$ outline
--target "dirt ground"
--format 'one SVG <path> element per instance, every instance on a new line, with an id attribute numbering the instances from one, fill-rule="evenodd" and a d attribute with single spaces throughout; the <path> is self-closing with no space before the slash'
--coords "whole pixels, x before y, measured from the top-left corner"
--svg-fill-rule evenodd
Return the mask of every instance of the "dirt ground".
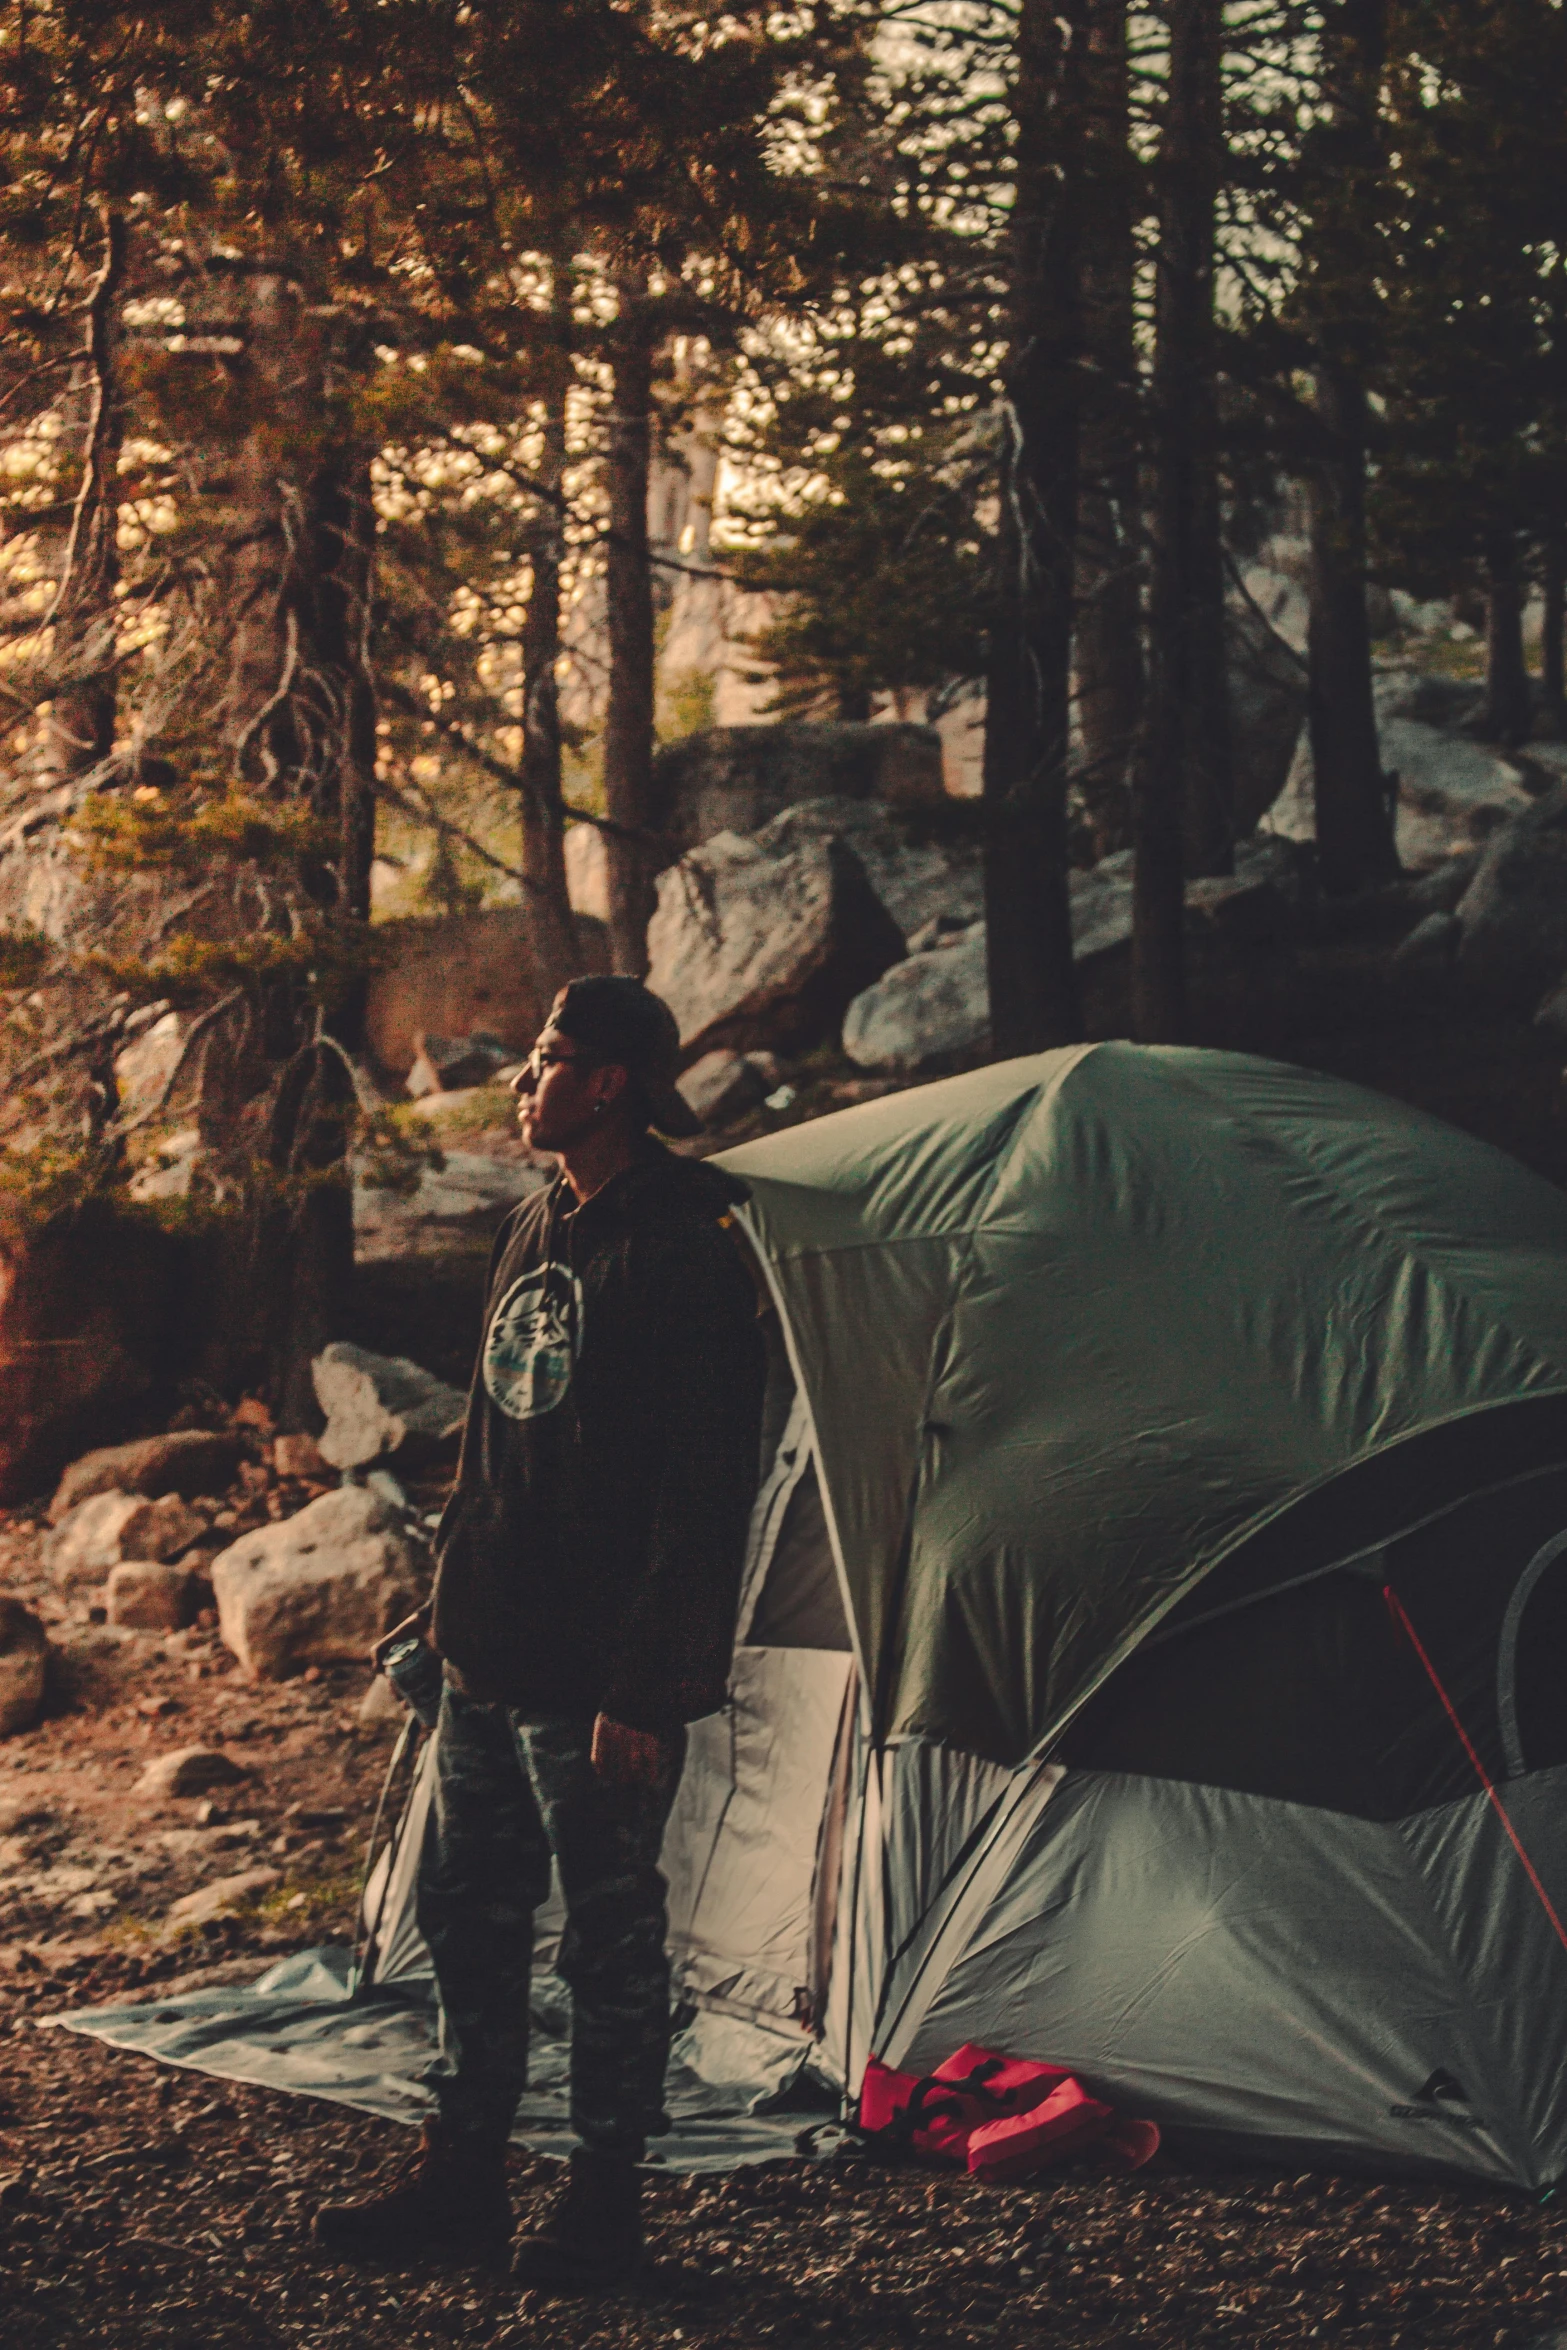
<path id="1" fill-rule="evenodd" d="M 410 2132 L 339 2108 L 163 2067 L 47 2025 L 62 2010 L 255 1977 L 282 1951 L 350 1937 L 363 1845 L 395 1725 L 360 1723 L 365 1669 L 252 1687 L 203 1624 L 173 1636 L 115 1633 L 51 1590 L 42 1569 L 37 1515 L 0 1518 L 0 1580 L 47 1616 L 63 1664 L 49 1714 L 35 1732 L 0 1743 L 0 2340 L 7 2350 L 52 2350 L 87 2341 L 117 2350 L 363 2345 L 369 2350 L 466 2343 L 745 2349 L 818 2340 L 889 2350 L 911 2343 L 1103 2346 L 1324 2342 L 1419 2350 L 1528 2350 L 1567 2325 L 1567 2211 L 1555 2202 L 1451 2188 L 1184 2170 L 1166 2156 L 1128 2180 L 1067 2169 L 1032 2189 L 983 2190 L 959 2176 L 854 2159 L 760 2165 L 723 2179 L 650 2178 L 651 2264 L 634 2288 L 591 2301 L 523 2303 L 501 2274 L 477 2270 L 378 2272 L 335 2266 L 316 2255 L 308 2224 L 317 2201 L 371 2190 L 408 2159 Z M 194 1743 L 222 1748 L 246 1775 L 203 1796 L 152 1804 L 135 1784 L 157 1754 Z M 170 1905 L 196 1887 L 262 1865 L 278 1882 L 206 1926 L 171 1927 Z M 512 2159 L 519 2216 L 558 2173 L 518 2152 Z M 236 1490 L 229 1505 L 259 1517 L 267 1496 Z"/>

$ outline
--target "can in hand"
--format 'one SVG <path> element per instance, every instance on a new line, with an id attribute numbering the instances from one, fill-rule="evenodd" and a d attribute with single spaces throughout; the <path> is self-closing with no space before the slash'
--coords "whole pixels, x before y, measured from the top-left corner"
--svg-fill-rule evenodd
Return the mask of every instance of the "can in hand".
<path id="1" fill-rule="evenodd" d="M 420 1614 L 395 1627 L 372 1651 L 375 1663 L 425 1727 L 433 1730 L 438 1720 L 444 1676 L 443 1660 L 424 1638 L 425 1614 Z"/>

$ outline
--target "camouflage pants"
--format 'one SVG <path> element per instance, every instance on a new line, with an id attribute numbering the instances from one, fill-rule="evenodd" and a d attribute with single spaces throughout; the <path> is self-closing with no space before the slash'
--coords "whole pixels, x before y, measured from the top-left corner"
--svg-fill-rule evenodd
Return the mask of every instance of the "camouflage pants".
<path id="1" fill-rule="evenodd" d="M 441 2054 L 430 2075 L 443 2118 L 452 2130 L 505 2136 L 527 2079 L 533 1913 L 549 1896 L 552 1855 L 559 1872 L 567 1916 L 556 1967 L 572 1991 L 571 2114 L 577 2135 L 592 2149 L 641 2159 L 646 2138 L 669 2128 L 662 2101 L 670 2035 L 666 1884 L 656 1864 L 683 1762 L 683 1740 L 671 1747 L 666 1775 L 657 1789 L 607 1787 L 592 1769 L 590 1720 L 517 1721 L 504 1707 L 468 1700 L 448 1686 L 443 1696 L 438 1735 L 436 1795 L 420 1863 L 417 1920 L 431 1951 L 442 2007 Z"/>

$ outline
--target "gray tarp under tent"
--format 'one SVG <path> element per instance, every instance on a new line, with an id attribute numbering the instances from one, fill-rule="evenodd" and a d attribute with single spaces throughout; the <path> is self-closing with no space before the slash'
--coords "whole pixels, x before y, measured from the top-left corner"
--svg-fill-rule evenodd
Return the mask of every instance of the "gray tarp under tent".
<path id="1" fill-rule="evenodd" d="M 1567 1198 L 1505 1156 L 1385 1097 L 1252 1057 L 1111 1043 L 1016 1060 L 855 1108 L 727 1154 L 753 1191 L 742 1219 L 777 1308 L 765 1476 L 753 1518 L 730 1709 L 698 1726 L 665 1853 L 683 2034 L 670 2162 L 724 2161 L 792 2142 L 812 2081 L 856 2087 L 868 2052 L 918 2071 L 970 2040 L 1068 2065 L 1101 2094 L 1211 2151 L 1542 2185 L 1562 2174 L 1567 2145 Z M 425 1754 L 395 1850 L 370 1886 L 372 1989 L 348 2000 L 339 1976 L 192 2002 L 71 2017 L 114 2043 L 415 2116 L 429 2008 L 412 1890 L 429 1775 Z M 550 2143 L 559 2117 L 534 2111 L 519 2134 Z M 288 1999 L 313 2053 L 289 2052 Z"/>

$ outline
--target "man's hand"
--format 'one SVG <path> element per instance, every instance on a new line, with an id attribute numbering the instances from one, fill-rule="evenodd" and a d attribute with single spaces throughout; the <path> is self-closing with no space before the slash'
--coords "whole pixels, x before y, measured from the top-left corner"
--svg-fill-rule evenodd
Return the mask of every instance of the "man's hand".
<path id="1" fill-rule="evenodd" d="M 601 1780 L 609 1786 L 654 1788 L 665 1774 L 667 1758 L 663 1742 L 654 1734 L 618 1722 L 601 1712 L 595 1719 L 591 1751 L 592 1766 Z"/>

